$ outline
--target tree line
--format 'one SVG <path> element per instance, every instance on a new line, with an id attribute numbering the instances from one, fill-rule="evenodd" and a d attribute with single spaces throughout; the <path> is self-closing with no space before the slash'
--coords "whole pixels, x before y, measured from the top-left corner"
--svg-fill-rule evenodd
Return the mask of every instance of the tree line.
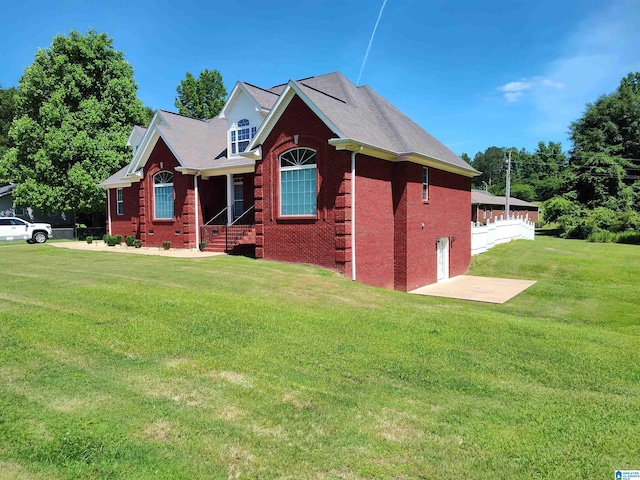
<path id="1" fill-rule="evenodd" d="M 33 207 L 47 214 L 71 210 L 79 214 L 103 213 L 105 209 L 105 192 L 97 185 L 131 161 L 132 152 L 125 144 L 133 125 L 148 125 L 154 112 L 138 98 L 133 68 L 125 59 L 123 53 L 115 50 L 107 34 L 89 30 L 85 35 L 73 30 L 69 35 L 56 35 L 49 48 L 37 50 L 32 64 L 25 69 L 17 87 L 0 88 L 0 184 L 17 183 L 13 196 L 17 208 Z M 197 118 L 211 118 L 219 113 L 227 94 L 221 75 L 215 70 L 205 70 L 197 78 L 188 72 L 177 88 L 175 104 L 181 114 Z"/>
<path id="2" fill-rule="evenodd" d="M 474 179 L 473 187 L 501 195 L 505 193 L 506 167 L 505 156 L 510 150 L 512 159 L 511 196 L 525 200 L 542 202 L 543 217 L 545 222 L 556 224 L 562 237 L 582 238 L 594 241 L 617 241 L 640 244 L 640 71 L 625 76 L 615 91 L 601 96 L 593 103 L 587 104 L 584 114 L 570 125 L 571 148 L 566 154 L 558 142 L 540 142 L 533 153 L 524 149 L 492 147 L 476 154 L 473 159 L 463 152 L 462 157 L 483 173 Z"/>

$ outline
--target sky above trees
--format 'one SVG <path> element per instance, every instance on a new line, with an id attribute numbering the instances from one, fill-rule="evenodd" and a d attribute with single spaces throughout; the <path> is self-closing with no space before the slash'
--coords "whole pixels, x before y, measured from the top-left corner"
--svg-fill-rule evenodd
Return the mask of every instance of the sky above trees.
<path id="1" fill-rule="evenodd" d="M 525 2 L 501 1 L 387 0 L 359 83 L 368 84 L 457 153 L 474 154 L 492 145 L 518 145 L 533 152 L 539 141 L 561 142 L 567 150 L 569 124 L 583 114 L 586 102 L 594 102 L 600 95 L 613 92 L 627 72 L 640 71 L 640 3 L 636 0 L 576 0 Z M 188 71 L 196 73 L 206 68 L 219 70 L 229 91 L 237 79 L 267 87 L 290 80 L 339 70 L 355 83 L 383 1 L 357 0 L 351 2 L 306 0 L 277 4 L 254 0 L 239 2 L 184 1 L 180 2 L 64 0 L 49 2 L 26 0 L 5 5 L 0 20 L 0 84 L 4 87 L 16 86 L 25 68 L 32 63 L 37 49 L 49 47 L 55 34 L 68 34 L 72 28 L 84 33 L 90 28 L 107 33 L 134 69 L 140 98 L 147 106 L 175 111 L 176 87 Z"/>

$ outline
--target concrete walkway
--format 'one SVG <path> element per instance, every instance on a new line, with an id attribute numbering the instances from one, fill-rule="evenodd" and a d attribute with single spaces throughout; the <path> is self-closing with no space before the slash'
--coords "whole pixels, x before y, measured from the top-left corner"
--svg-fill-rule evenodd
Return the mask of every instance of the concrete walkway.
<path id="1" fill-rule="evenodd" d="M 409 292 L 413 294 L 460 299 L 467 300 L 491 303 L 502 304 L 509 300 L 536 283 L 535 281 L 526 280 L 508 279 L 462 275 L 438 283 L 425 286 Z"/>
<path id="2" fill-rule="evenodd" d="M 147 255 L 151 255 L 180 258 L 203 258 L 221 255 L 225 253 L 211 252 L 200 252 L 199 250 L 177 249 L 172 249 L 166 250 L 156 247 L 143 247 L 139 248 L 129 247 L 123 244 L 112 247 L 107 246 L 103 241 L 95 241 L 91 244 L 81 241 L 63 241 L 61 242 L 51 242 L 47 244 L 55 247 L 86 251 L 132 254 Z"/>

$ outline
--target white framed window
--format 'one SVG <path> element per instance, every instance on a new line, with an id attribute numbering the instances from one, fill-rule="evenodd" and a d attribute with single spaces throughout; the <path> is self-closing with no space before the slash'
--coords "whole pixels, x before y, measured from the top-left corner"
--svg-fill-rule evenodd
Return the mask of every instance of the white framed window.
<path id="1" fill-rule="evenodd" d="M 119 215 L 123 215 L 123 192 L 122 188 L 118 188 L 117 190 L 116 188 L 116 214 Z"/>
<path id="2" fill-rule="evenodd" d="M 154 177 L 154 219 L 173 219 L 174 209 L 174 202 L 173 173 L 166 171 L 158 172 Z"/>
<path id="3" fill-rule="evenodd" d="M 280 155 L 280 216 L 316 216 L 316 211 L 317 196 L 316 183 L 317 155 L 315 150 L 304 148 L 295 148 Z"/>
<path id="4" fill-rule="evenodd" d="M 237 154 L 245 151 L 249 144 L 251 139 L 255 136 L 257 129 L 255 126 L 251 127 L 249 119 L 242 119 L 237 122 L 237 127 L 230 130 L 230 149 L 231 155 L 237 155 Z"/>
<path id="5" fill-rule="evenodd" d="M 428 202 L 429 198 L 429 174 L 428 167 L 423 167 L 422 191 L 422 197 L 424 202 Z"/>

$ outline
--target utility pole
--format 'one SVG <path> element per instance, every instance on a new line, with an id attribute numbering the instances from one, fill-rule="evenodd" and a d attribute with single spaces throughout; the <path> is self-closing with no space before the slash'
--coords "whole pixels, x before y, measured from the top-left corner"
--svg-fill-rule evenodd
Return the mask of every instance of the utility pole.
<path id="1" fill-rule="evenodd" d="M 507 169 L 506 180 L 506 188 L 505 203 L 505 207 L 506 219 L 510 219 L 510 210 L 509 212 L 510 204 L 509 206 L 510 200 L 510 182 L 511 160 L 511 150 L 509 150 L 508 155 Z"/>

